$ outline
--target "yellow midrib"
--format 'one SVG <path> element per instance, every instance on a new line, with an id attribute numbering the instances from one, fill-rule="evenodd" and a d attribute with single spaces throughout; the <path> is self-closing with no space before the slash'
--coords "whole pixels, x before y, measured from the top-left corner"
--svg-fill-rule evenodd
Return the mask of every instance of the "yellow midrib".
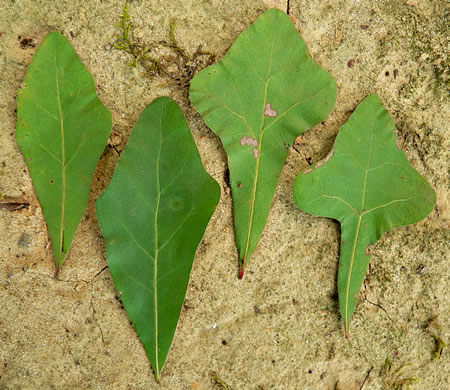
<path id="1" fill-rule="evenodd" d="M 65 210 L 66 186 L 66 179 L 65 156 L 65 140 L 64 123 L 64 119 L 61 100 L 59 74 L 57 60 L 55 54 L 56 85 L 58 105 L 59 109 L 60 116 L 61 132 L 61 140 L 62 154 L 61 158 L 62 174 L 62 194 L 61 217 L 61 229 L 60 238 L 59 255 L 57 267 L 57 272 L 61 265 L 63 255 L 64 237 Z"/>
<path id="2" fill-rule="evenodd" d="M 263 106 L 261 124 L 260 133 L 260 137 L 258 141 L 258 156 L 256 166 L 254 182 L 251 201 L 251 209 L 249 221 L 248 232 L 247 238 L 242 267 L 245 267 L 247 260 L 248 253 L 250 240 L 253 224 L 254 213 L 256 193 L 257 186 L 259 175 L 259 171 L 260 161 L 262 154 L 262 144 L 264 132 L 264 126 L 265 120 L 264 115 L 267 98 L 268 87 L 270 80 L 270 76 L 272 68 L 273 53 L 275 40 L 275 37 L 272 43 L 272 48 L 269 67 L 268 75 L 265 87 L 265 93 L 263 101 Z"/>
<path id="3" fill-rule="evenodd" d="M 364 208 L 366 191 L 367 181 L 371 157 L 373 142 L 373 128 L 375 120 L 374 118 L 371 128 L 371 140 L 366 168 L 365 169 L 365 175 L 362 196 L 361 210 L 359 214 L 357 228 L 353 245 L 352 253 L 347 281 L 346 291 L 345 308 L 345 331 L 347 335 L 348 329 L 348 318 L 349 298 L 350 282 L 352 277 L 352 273 L 357 244 L 359 236 L 361 221 L 364 214 L 363 212 Z"/>
<path id="4" fill-rule="evenodd" d="M 160 182 L 159 167 L 161 155 L 162 145 L 162 120 L 164 112 L 164 105 L 161 112 L 160 125 L 160 145 L 159 152 L 156 164 L 157 190 L 157 199 L 155 213 L 155 220 L 154 224 L 155 236 L 155 245 L 154 268 L 154 307 L 155 329 L 155 375 L 158 382 L 160 377 L 159 362 L 159 354 L 158 331 L 158 309 L 157 284 L 158 262 L 159 247 L 158 230 L 158 216 L 161 196 L 160 189 Z"/>

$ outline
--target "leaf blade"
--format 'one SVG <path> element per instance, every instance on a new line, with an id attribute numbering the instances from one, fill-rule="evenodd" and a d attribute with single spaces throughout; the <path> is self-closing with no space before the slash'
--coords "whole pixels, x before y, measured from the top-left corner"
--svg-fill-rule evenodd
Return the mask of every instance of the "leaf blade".
<path id="1" fill-rule="evenodd" d="M 58 273 L 70 248 L 77 229 L 85 210 L 93 175 L 99 158 L 106 144 L 112 125 L 111 114 L 100 101 L 97 95 L 93 78 L 81 62 L 70 43 L 60 34 L 55 32 L 48 35 L 38 49 L 30 65 L 22 87 L 18 94 L 16 139 L 25 159 L 49 229 Z"/>
<path id="2" fill-rule="evenodd" d="M 305 45 L 288 16 L 279 10 L 270 10 L 263 14 L 243 33 L 239 36 L 222 61 L 204 70 L 193 78 L 190 89 L 190 99 L 211 129 L 220 137 L 228 156 L 233 202 L 236 237 L 242 278 L 245 265 L 258 244 L 267 220 L 275 190 L 287 155 L 286 145 L 292 144 L 298 135 L 321 121 L 332 109 L 336 95 L 336 84 L 329 74 L 312 60 Z"/>
<path id="3" fill-rule="evenodd" d="M 108 262 L 117 290 L 121 292 L 122 301 L 146 350 L 158 381 L 170 348 L 182 307 L 195 252 L 220 198 L 220 188 L 204 169 L 188 126 L 178 105 L 169 98 L 158 98 L 145 109 L 137 123 L 116 168 L 111 184 L 97 202 L 97 213 L 107 247 Z"/>
<path id="4" fill-rule="evenodd" d="M 359 291 L 363 282 L 370 259 L 369 248 L 377 242 L 385 232 L 397 227 L 415 223 L 426 217 L 433 209 L 435 202 L 435 193 L 429 184 L 410 164 L 397 141 L 394 122 L 375 94 L 369 96 L 360 104 L 340 131 L 330 154 L 322 161 L 296 178 L 294 189 L 294 199 L 299 207 L 311 214 L 337 219 L 341 225 L 341 251 L 338 278 L 338 285 L 340 308 L 347 336 L 351 318 L 355 308 Z"/>

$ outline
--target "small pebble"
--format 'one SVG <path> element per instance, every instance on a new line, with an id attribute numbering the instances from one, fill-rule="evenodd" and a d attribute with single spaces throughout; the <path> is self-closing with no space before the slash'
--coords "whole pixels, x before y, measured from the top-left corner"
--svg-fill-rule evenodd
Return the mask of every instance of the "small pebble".
<path id="1" fill-rule="evenodd" d="M 353 68 L 355 65 L 355 61 L 356 60 L 352 59 L 348 61 L 347 65 L 349 68 Z"/>

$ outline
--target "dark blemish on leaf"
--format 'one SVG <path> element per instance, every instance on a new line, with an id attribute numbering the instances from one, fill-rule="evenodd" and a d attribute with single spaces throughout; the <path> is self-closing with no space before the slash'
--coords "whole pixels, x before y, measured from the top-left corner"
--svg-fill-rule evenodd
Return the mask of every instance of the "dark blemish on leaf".
<path id="1" fill-rule="evenodd" d="M 348 61 L 347 65 L 349 68 L 353 68 L 355 65 L 355 59 L 352 59 Z"/>
<path id="2" fill-rule="evenodd" d="M 259 150 L 255 148 L 254 147 L 253 152 L 255 159 L 257 159 L 259 155 Z"/>
<path id="3" fill-rule="evenodd" d="M 275 117 L 277 116 L 277 112 L 274 110 L 272 108 L 270 103 L 267 103 L 265 107 L 264 115 L 270 117 Z"/>
<path id="4" fill-rule="evenodd" d="M 404 178 L 404 176 L 400 176 L 400 179 L 403 180 Z"/>
<path id="5" fill-rule="evenodd" d="M 399 150 L 401 150 L 401 146 L 400 142 L 398 138 L 396 138 L 396 145 Z"/>
<path id="6" fill-rule="evenodd" d="M 240 142 L 241 146 L 248 145 L 252 146 L 256 146 L 258 145 L 258 141 L 257 140 L 250 137 L 244 136 L 243 135 Z"/>
<path id="7" fill-rule="evenodd" d="M 305 175 L 308 174 L 312 172 L 312 169 L 310 168 L 306 170 L 302 173 Z"/>
<path id="8" fill-rule="evenodd" d="M 238 183 L 238 188 L 242 188 L 243 186 L 243 184 L 242 183 Z"/>
<path id="9" fill-rule="evenodd" d="M 324 165 L 325 163 L 329 161 L 329 159 L 333 156 L 334 152 L 334 149 L 332 149 L 326 157 L 322 160 L 317 163 L 315 168 L 317 168 Z"/>
<path id="10" fill-rule="evenodd" d="M 50 184 L 54 184 L 54 180 L 50 180 Z"/>

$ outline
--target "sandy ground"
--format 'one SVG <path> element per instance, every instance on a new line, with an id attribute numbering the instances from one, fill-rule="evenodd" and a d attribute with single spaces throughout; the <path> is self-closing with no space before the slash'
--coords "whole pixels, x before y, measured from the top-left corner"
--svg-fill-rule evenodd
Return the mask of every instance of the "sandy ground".
<path id="1" fill-rule="evenodd" d="M 316 61 L 333 74 L 339 86 L 336 106 L 327 120 L 300 137 L 288 157 L 263 237 L 242 282 L 237 278 L 238 266 L 234 241 L 230 191 L 225 182 L 226 157 L 220 142 L 186 100 L 186 86 L 169 83 L 167 78 L 150 78 L 142 67 L 129 68 L 130 56 L 112 48 L 122 0 L 85 1 L 73 0 L 0 0 L 0 202 L 24 202 L 30 206 L 16 210 L 0 209 L 0 389 L 223 389 L 214 374 L 231 389 L 338 389 L 342 390 L 399 389 L 402 381 L 413 378 L 410 389 L 450 389 L 450 357 L 447 349 L 439 360 L 433 360 L 437 345 L 432 333 L 450 342 L 448 176 L 449 124 L 448 85 L 448 9 L 442 0 L 290 0 L 289 11 Z M 123 150 L 133 125 L 145 106 L 159 95 L 174 96 L 185 112 L 206 168 L 223 187 L 221 201 L 199 248 L 175 339 L 163 372 L 161 386 L 156 385 L 150 364 L 116 293 L 106 261 L 105 249 L 94 208 L 95 200 L 109 183 L 119 154 L 109 145 L 97 169 L 88 206 L 59 280 L 53 280 L 54 264 L 46 226 L 21 154 L 15 141 L 16 95 L 36 47 L 50 31 L 56 30 L 67 36 L 94 77 L 101 100 L 112 111 L 116 150 Z M 338 131 L 360 101 L 371 92 L 377 92 L 397 123 L 401 142 L 411 163 L 434 186 L 438 197 L 436 210 L 423 222 L 387 233 L 374 248 L 372 261 L 352 323 L 350 340 L 345 340 L 338 312 L 336 278 L 339 250 L 339 227 L 334 220 L 309 216 L 297 208 L 291 196 L 294 176 L 327 154 Z M 180 47 L 192 55 L 200 44 L 220 59 L 242 31 L 270 6 L 287 10 L 287 1 L 237 0 L 134 0 L 130 6 L 135 38 L 146 44 L 168 38 L 170 19 L 176 23 L 175 35 Z M 388 375 L 383 370 L 387 358 L 393 362 Z"/>

